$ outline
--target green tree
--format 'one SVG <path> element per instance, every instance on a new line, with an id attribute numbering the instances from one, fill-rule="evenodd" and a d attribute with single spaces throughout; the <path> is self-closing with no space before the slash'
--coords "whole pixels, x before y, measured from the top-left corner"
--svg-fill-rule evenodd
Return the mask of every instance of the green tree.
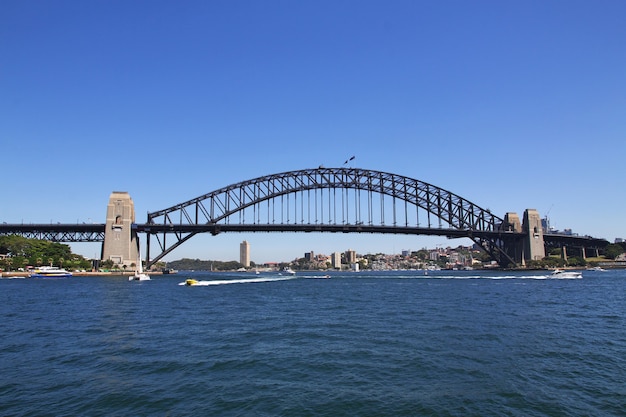
<path id="1" fill-rule="evenodd" d="M 425 249 L 421 249 L 416 252 L 415 253 L 417 259 L 422 262 L 428 260 L 430 255 L 429 251 Z"/>
<path id="2" fill-rule="evenodd" d="M 623 253 L 624 253 L 624 249 L 620 245 L 616 244 L 610 244 L 605 247 L 604 252 L 605 256 L 610 259 L 614 259 Z"/>
<path id="3" fill-rule="evenodd" d="M 110 259 L 109 259 L 102 261 L 101 266 L 104 269 L 112 269 L 114 265 L 113 261 Z"/>
<path id="4" fill-rule="evenodd" d="M 7 267 L 8 272 L 9 271 L 11 270 L 12 262 L 12 258 L 6 258 L 5 257 L 4 262 Z"/>
<path id="5" fill-rule="evenodd" d="M 27 250 L 29 247 L 29 239 L 16 235 L 10 235 L 8 236 L 0 236 L 0 254 L 5 254 L 10 257 L 21 256 L 27 256 Z"/>
<path id="6" fill-rule="evenodd" d="M 567 263 L 570 266 L 583 266 L 583 267 L 587 265 L 587 262 L 584 258 L 580 257 L 569 257 Z"/>
<path id="7" fill-rule="evenodd" d="M 550 248 L 549 255 L 557 256 L 560 256 L 561 254 L 561 248 L 552 248 L 551 250 Z"/>

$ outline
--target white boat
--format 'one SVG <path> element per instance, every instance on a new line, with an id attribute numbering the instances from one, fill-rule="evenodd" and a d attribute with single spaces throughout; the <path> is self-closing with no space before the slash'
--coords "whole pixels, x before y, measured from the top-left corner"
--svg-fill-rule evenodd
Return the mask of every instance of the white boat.
<path id="1" fill-rule="evenodd" d="M 568 279 L 578 279 L 582 278 L 582 272 L 578 271 L 566 271 L 558 269 L 557 269 L 552 272 L 551 277 L 551 278 Z"/>
<path id="2" fill-rule="evenodd" d="M 30 275 L 31 278 L 65 278 L 72 277 L 72 273 L 64 269 L 50 266 L 43 266 L 34 270 Z"/>
<path id="3" fill-rule="evenodd" d="M 134 275 L 133 275 L 129 277 L 129 281 L 143 281 L 150 280 L 150 276 L 147 274 L 143 272 L 143 269 L 140 249 L 139 242 L 138 244 L 139 248 L 138 249 L 138 256 L 137 267 L 135 271 Z"/>
<path id="4" fill-rule="evenodd" d="M 600 267 L 597 266 L 595 267 L 588 268 L 589 271 L 606 272 L 606 270 Z"/>
<path id="5" fill-rule="evenodd" d="M 284 267 L 281 271 L 281 275 L 284 274 L 290 275 L 294 275 L 297 273 L 289 267 Z"/>

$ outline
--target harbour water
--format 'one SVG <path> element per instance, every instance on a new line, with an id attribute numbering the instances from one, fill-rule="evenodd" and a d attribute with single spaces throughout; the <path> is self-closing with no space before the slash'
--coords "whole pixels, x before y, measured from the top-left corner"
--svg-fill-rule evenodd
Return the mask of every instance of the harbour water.
<path id="1" fill-rule="evenodd" d="M 549 279 L 541 272 L 435 271 L 426 276 L 420 271 L 334 273 L 326 280 L 322 273 L 299 272 L 294 278 L 268 274 L 182 272 L 157 277 L 147 282 L 129 282 L 127 277 L 75 277 L 67 279 L 0 279 L 0 415 L 5 416 L 569 416 L 623 416 L 626 412 L 626 270 L 585 271 L 582 279 Z M 178 284 L 190 277 L 213 285 L 187 287 Z"/>

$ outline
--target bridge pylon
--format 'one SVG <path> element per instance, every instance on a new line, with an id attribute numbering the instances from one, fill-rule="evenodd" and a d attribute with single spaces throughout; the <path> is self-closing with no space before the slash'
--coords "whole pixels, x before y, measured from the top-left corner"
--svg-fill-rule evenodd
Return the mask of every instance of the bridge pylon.
<path id="1" fill-rule="evenodd" d="M 514 232 L 523 234 L 523 239 L 511 241 L 507 247 L 507 253 L 514 262 L 519 265 L 525 266 L 526 261 L 533 260 L 542 260 L 546 255 L 542 223 L 537 209 L 525 209 L 523 216 L 523 220 L 521 223 L 519 217 L 516 213 L 510 212 L 505 214 L 505 221 L 509 226 L 510 230 Z"/>
<path id="2" fill-rule="evenodd" d="M 525 266 L 527 260 L 540 260 L 544 259 L 546 255 L 543 229 L 540 216 L 536 209 L 525 209 L 523 216 L 523 220 L 521 223 L 519 216 L 513 212 L 506 213 L 504 219 L 510 231 L 523 234 L 523 238 L 509 241 L 506 246 L 506 254 L 518 265 Z"/>
<path id="3" fill-rule="evenodd" d="M 524 250 L 524 241 L 519 239 L 510 239 L 505 246 L 507 254 L 514 262 L 514 264 L 518 265 L 522 265 L 524 262 L 523 258 Z M 518 214 L 513 212 L 507 212 L 504 217 L 505 223 L 508 224 L 509 231 L 518 233 L 522 233 L 522 224 Z"/>
<path id="4" fill-rule="evenodd" d="M 108 205 L 104 238 L 101 257 L 103 261 L 110 260 L 116 265 L 121 266 L 125 265 L 130 266 L 137 263 L 138 257 L 138 246 L 137 233 L 132 229 L 132 225 L 135 221 L 135 215 L 134 204 L 128 192 L 113 191 L 110 196 Z"/>
<path id="5" fill-rule="evenodd" d="M 542 260 L 546 257 L 543 229 L 540 216 L 536 209 L 527 209 L 524 213 L 523 223 L 522 227 L 525 235 L 524 261 L 533 260 Z"/>

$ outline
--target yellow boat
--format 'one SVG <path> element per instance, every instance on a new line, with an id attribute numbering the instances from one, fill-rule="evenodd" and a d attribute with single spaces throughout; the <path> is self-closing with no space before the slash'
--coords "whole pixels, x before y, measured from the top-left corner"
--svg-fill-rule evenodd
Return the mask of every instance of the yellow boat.
<path id="1" fill-rule="evenodd" d="M 190 286 L 194 285 L 198 283 L 198 281 L 194 279 L 188 279 L 185 281 L 185 285 Z"/>

